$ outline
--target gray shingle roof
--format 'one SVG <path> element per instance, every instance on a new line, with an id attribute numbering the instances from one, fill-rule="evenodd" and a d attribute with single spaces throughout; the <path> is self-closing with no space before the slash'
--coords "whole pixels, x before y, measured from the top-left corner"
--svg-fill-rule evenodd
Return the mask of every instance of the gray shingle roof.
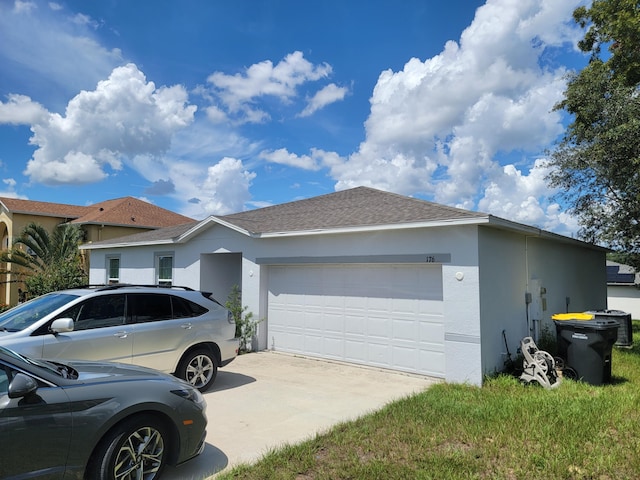
<path id="1" fill-rule="evenodd" d="M 219 220 L 255 235 L 284 232 L 308 232 L 323 230 L 434 222 L 473 220 L 486 219 L 488 215 L 447 206 L 366 187 L 358 187 L 351 189 L 311 198 L 229 215 L 214 217 Z M 197 226 L 199 222 L 140 233 L 102 242 L 94 242 L 93 247 L 127 243 L 150 243 L 176 240 L 193 228 Z"/>
<path id="2" fill-rule="evenodd" d="M 358 187 L 352 189 L 250 211 L 216 217 L 222 220 L 255 234 L 279 232 L 310 231 L 324 229 L 392 225 L 411 223 L 486 218 L 485 214 L 455 208 L 366 187 Z"/>

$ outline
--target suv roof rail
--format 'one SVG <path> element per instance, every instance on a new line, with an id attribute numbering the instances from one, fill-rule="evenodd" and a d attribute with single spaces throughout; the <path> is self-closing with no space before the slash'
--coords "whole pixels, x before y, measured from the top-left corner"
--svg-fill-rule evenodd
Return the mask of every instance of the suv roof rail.
<path id="1" fill-rule="evenodd" d="M 179 289 L 187 291 L 196 291 L 188 286 L 168 285 L 146 284 L 138 284 L 120 283 L 115 284 L 101 285 L 93 285 L 89 287 L 97 288 L 97 291 L 115 290 L 116 289 L 131 287 L 155 288 L 164 289 Z"/>

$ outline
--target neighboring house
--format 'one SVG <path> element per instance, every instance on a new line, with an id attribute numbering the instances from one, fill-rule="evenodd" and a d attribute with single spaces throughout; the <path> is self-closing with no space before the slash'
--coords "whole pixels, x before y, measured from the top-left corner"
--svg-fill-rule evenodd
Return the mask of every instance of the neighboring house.
<path id="1" fill-rule="evenodd" d="M 607 260 L 606 264 L 607 274 L 607 285 L 608 309 L 615 310 L 619 310 L 631 314 L 631 319 L 640 319 L 640 276 L 633 267 Z"/>
<path id="2" fill-rule="evenodd" d="M 132 197 L 127 197 L 104 201 L 90 206 L 82 206 L 0 197 L 0 227 L 1 249 L 11 248 L 13 239 L 19 235 L 27 224 L 33 222 L 41 225 L 51 232 L 59 224 L 68 223 L 81 225 L 84 232 L 84 242 L 101 241 L 141 232 L 193 222 L 191 218 L 183 216 Z M 0 275 L 0 303 L 14 305 L 18 299 L 18 289 L 21 285 L 15 282 L 13 275 Z M 11 265 L 6 266 L 11 269 Z"/>
<path id="3" fill-rule="evenodd" d="M 508 350 L 514 359 L 521 339 L 538 331 L 542 324 L 552 327 L 551 314 L 606 308 L 605 249 L 487 214 L 458 209 L 365 187 L 361 187 L 312 198 L 225 216 L 212 216 L 200 222 L 82 246 L 91 251 L 90 282 L 101 283 L 111 279 L 109 264 L 115 258 L 119 263 L 118 281 L 136 283 L 165 282 L 210 291 L 223 303 L 235 283 L 242 288 L 242 303 L 260 320 L 256 347 L 442 378 L 448 381 L 481 384 L 485 374 L 504 369 Z"/>

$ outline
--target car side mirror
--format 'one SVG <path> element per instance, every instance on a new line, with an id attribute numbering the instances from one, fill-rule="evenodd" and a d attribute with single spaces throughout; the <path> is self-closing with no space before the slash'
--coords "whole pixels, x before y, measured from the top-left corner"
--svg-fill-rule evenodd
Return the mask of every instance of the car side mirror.
<path id="1" fill-rule="evenodd" d="M 36 380 L 29 376 L 22 373 L 17 373 L 14 377 L 9 384 L 8 389 L 8 394 L 9 398 L 19 398 L 24 397 L 36 391 L 38 387 Z"/>
<path id="2" fill-rule="evenodd" d="M 50 331 L 55 334 L 59 333 L 63 333 L 70 332 L 74 330 L 74 324 L 73 319 L 69 318 L 61 318 L 53 321 L 50 327 Z"/>

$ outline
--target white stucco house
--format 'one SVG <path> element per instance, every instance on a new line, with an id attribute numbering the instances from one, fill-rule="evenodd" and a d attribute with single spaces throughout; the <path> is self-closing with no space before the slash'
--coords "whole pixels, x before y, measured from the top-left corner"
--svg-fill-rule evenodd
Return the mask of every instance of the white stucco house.
<path id="1" fill-rule="evenodd" d="M 223 304 L 234 284 L 242 287 L 242 302 L 260 320 L 257 348 L 355 363 L 480 385 L 484 376 L 504 368 L 507 346 L 514 357 L 521 339 L 537 331 L 543 323 L 552 328 L 551 314 L 607 308 L 605 249 L 490 215 L 453 208 L 365 187 L 360 187 L 308 199 L 224 216 L 212 216 L 201 221 L 81 246 L 91 251 L 90 283 L 114 282 L 147 284 L 164 283 L 211 291 Z"/>

